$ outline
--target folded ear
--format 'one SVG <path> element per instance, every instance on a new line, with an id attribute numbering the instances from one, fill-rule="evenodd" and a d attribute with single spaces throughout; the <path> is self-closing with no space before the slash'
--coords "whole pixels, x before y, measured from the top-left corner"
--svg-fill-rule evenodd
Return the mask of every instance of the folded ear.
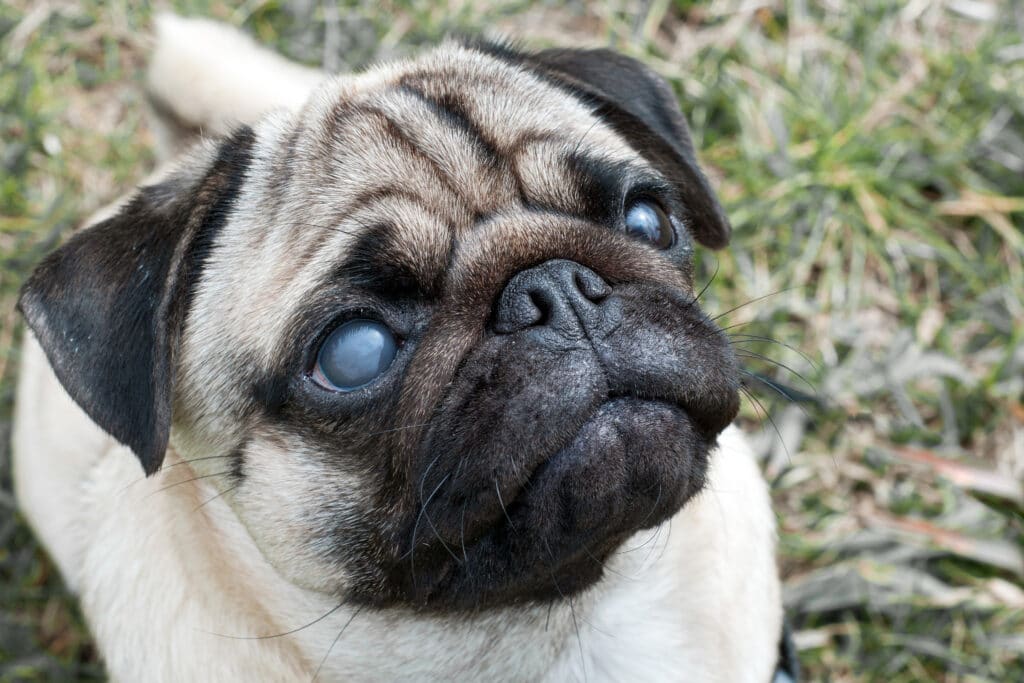
<path id="1" fill-rule="evenodd" d="M 730 224 L 707 180 L 697 164 L 688 128 L 675 96 L 667 83 L 641 62 L 606 49 L 554 49 L 533 53 L 517 53 L 505 47 L 491 47 L 489 51 L 497 56 L 525 65 L 585 102 L 680 190 L 691 211 L 690 226 L 695 238 L 706 247 L 717 249 L 727 245 L 731 234 Z"/>
<path id="2" fill-rule="evenodd" d="M 192 296 L 202 275 L 205 259 L 231 211 L 248 167 L 254 134 L 246 126 L 221 143 L 211 164 L 207 157 L 205 173 L 183 173 L 157 185 L 142 188 L 118 214 L 75 235 L 39 264 L 22 287 L 19 306 L 64 388 L 93 421 L 136 454 L 148 475 L 159 470 L 170 434 L 174 362 L 180 331 Z"/>

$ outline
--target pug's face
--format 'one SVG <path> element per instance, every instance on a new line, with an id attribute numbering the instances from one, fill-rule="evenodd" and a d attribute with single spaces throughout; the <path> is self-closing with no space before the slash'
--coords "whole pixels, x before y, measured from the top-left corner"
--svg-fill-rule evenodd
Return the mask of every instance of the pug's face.
<path id="1" fill-rule="evenodd" d="M 364 604 L 455 611 L 566 597 L 598 581 L 604 560 L 631 534 L 666 520 L 702 488 L 710 448 L 737 411 L 737 370 L 728 343 L 699 307 L 691 274 L 694 242 L 722 247 L 729 227 L 695 162 L 686 128 L 668 87 L 638 63 L 605 51 L 551 51 L 530 55 L 490 45 L 447 45 L 422 59 L 327 83 L 297 115 L 274 115 L 192 155 L 168 181 L 142 190 L 118 216 L 77 235 L 43 262 L 24 288 L 21 306 L 64 386 L 97 423 L 136 452 L 148 474 L 158 471 L 168 444 L 220 489 L 270 562 L 291 582 Z"/>

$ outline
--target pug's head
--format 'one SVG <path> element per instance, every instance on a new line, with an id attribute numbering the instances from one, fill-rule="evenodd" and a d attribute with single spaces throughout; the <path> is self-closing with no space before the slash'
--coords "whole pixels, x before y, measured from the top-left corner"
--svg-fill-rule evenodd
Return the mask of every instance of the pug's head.
<path id="1" fill-rule="evenodd" d="M 417 60 L 330 81 L 296 114 L 278 114 L 192 152 L 164 183 L 142 188 L 118 215 L 75 235 L 40 265 L 24 287 L 20 306 L 66 390 L 98 425 L 132 449 L 149 475 L 157 472 L 169 446 L 218 486 L 269 562 L 296 584 L 368 605 L 460 610 L 564 598 L 598 581 L 604 560 L 630 535 L 670 518 L 703 486 L 709 453 L 738 408 L 737 367 L 726 338 L 698 306 L 691 267 L 695 242 L 716 249 L 729 241 L 729 226 L 696 162 L 687 129 L 669 86 L 636 61 L 605 51 L 550 51 L 528 54 L 489 44 L 449 44 Z"/>

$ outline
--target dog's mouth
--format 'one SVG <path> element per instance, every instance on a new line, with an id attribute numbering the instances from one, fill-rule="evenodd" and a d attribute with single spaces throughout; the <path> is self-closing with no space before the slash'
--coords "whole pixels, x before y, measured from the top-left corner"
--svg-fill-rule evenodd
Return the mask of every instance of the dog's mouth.
<path id="1" fill-rule="evenodd" d="M 501 481 L 472 501 L 458 499 L 421 506 L 407 558 L 395 566 L 390 579 L 400 585 L 405 598 L 417 606 L 468 609 L 529 601 L 557 600 L 575 594 L 600 579 L 605 562 L 627 537 L 642 529 L 654 527 L 669 518 L 703 487 L 709 452 L 714 440 L 701 433 L 685 410 L 672 403 L 629 397 L 610 397 L 596 408 L 571 440 L 532 470 L 517 490 L 503 495 Z M 500 507 L 497 518 L 475 515 L 469 506 L 482 503 L 488 492 Z M 459 518 L 457 527 L 449 523 L 452 516 Z"/>
<path id="2" fill-rule="evenodd" d="M 415 502 L 395 528 L 392 558 L 386 563 L 384 581 L 390 587 L 373 601 L 400 602 L 428 609 L 470 609 L 566 598 L 599 581 L 610 554 L 637 531 L 659 525 L 674 514 L 703 487 L 710 452 L 718 435 L 733 418 L 738 406 L 735 360 L 722 334 L 694 307 L 678 307 L 674 322 L 661 312 L 658 324 L 626 324 L 606 338 L 554 349 L 530 338 L 496 338 L 484 343 L 462 368 L 420 443 L 419 466 L 410 478 Z M 626 300 L 623 307 L 626 322 L 652 320 Z"/>

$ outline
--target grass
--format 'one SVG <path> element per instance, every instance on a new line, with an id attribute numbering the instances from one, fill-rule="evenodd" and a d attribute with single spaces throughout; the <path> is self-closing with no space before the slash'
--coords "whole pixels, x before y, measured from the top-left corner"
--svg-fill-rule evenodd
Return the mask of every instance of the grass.
<path id="1" fill-rule="evenodd" d="M 695 2 L 684 0 L 542 3 L 466 0 L 456 3 L 384 2 L 330 10 L 307 2 L 248 2 L 241 8 L 197 0 L 178 4 L 179 10 L 233 21 L 297 59 L 347 69 L 430 42 L 449 31 L 492 31 L 519 36 L 532 45 L 611 45 L 650 64 L 676 88 L 706 163 L 735 227 L 734 245 L 726 252 L 701 255 L 704 278 L 717 274 L 707 307 L 724 315 L 737 349 L 767 382 L 753 382 L 741 419 L 753 434 L 774 494 L 780 527 L 780 560 L 807 679 L 847 681 L 1024 681 L 1024 229 L 1024 9 L 999 2 Z M 77 610 L 14 509 L 9 489 L 8 437 L 20 322 L 12 309 L 18 284 L 32 265 L 81 219 L 141 178 L 152 161 L 139 84 L 151 9 L 132 3 L 49 4 L 17 0 L 0 6 L 0 513 L 0 681 L 103 678 Z"/>

